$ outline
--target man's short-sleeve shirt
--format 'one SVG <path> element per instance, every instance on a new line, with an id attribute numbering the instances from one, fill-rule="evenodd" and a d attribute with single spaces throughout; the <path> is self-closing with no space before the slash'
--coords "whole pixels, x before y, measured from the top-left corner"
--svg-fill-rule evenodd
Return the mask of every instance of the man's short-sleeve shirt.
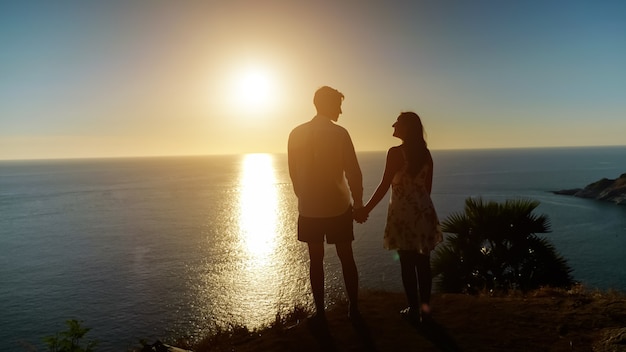
<path id="1" fill-rule="evenodd" d="M 288 158 L 290 175 L 298 201 L 298 207 L 300 215 L 308 217 L 331 217 L 343 214 L 350 205 L 352 197 L 355 207 L 362 207 L 362 176 L 352 141 L 347 131 L 324 116 L 318 115 L 310 121 L 296 127 L 289 136 L 288 147 Z"/>

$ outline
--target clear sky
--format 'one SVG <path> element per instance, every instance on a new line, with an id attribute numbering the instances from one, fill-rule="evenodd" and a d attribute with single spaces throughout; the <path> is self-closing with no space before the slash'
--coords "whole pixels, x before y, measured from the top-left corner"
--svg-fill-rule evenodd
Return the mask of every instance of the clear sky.
<path id="1" fill-rule="evenodd" d="M 357 150 L 385 150 L 399 141 L 391 137 L 391 125 L 401 111 L 413 110 L 422 116 L 431 149 L 626 145 L 626 1 L 528 0 L 318 1 L 184 1 L 76 1 L 0 1 L 0 159 L 207 154 L 227 154 L 245 152 L 285 152 L 289 130 L 314 116 L 313 92 L 322 85 L 329 85 L 346 94 L 339 123 L 349 129 Z"/>

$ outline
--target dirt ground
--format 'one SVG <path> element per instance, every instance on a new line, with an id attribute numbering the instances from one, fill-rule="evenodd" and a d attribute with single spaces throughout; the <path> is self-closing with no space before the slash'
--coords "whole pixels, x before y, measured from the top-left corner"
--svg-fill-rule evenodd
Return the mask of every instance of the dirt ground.
<path id="1" fill-rule="evenodd" d="M 608 293 L 554 290 L 544 289 L 526 295 L 518 294 L 496 297 L 487 295 L 473 296 L 458 294 L 435 294 L 432 301 L 433 323 L 414 326 L 402 318 L 398 312 L 406 305 L 403 293 L 367 292 L 361 294 L 360 301 L 363 320 L 358 323 L 348 319 L 346 306 L 340 305 L 329 311 L 327 327 L 311 324 L 304 319 L 287 328 L 272 328 L 249 335 L 244 338 L 234 338 L 227 342 L 211 346 L 207 344 L 195 348 L 196 352 L 213 351 L 457 351 L 592 351 L 597 352 L 626 351 L 626 297 L 620 293 Z"/>

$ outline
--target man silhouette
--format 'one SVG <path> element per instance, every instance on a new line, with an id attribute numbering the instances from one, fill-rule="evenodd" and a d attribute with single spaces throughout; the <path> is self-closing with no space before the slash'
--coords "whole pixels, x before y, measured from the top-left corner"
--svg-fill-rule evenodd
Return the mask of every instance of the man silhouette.
<path id="1" fill-rule="evenodd" d="M 294 128 L 288 138 L 288 161 L 290 175 L 295 193 L 298 199 L 298 241 L 307 242 L 310 260 L 310 279 L 316 312 L 312 319 L 316 321 L 325 321 L 323 257 L 324 259 L 324 238 L 328 244 L 334 244 L 341 263 L 344 281 L 349 302 L 349 316 L 355 318 L 359 316 L 357 303 L 358 291 L 358 274 L 352 251 L 353 231 L 353 209 L 363 208 L 363 196 L 362 175 L 351 138 L 346 129 L 334 123 L 342 112 L 341 107 L 344 95 L 335 89 L 325 86 L 315 92 L 314 99 L 317 115 L 311 120 Z"/>

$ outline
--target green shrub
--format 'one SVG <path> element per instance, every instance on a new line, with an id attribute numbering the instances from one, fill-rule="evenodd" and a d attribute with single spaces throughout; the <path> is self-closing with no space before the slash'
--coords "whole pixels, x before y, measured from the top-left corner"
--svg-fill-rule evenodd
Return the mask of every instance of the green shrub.
<path id="1" fill-rule="evenodd" d="M 65 321 L 68 328 L 68 330 L 58 333 L 54 336 L 45 337 L 44 340 L 50 352 L 93 352 L 97 344 L 97 342 L 93 340 L 89 340 L 83 343 L 81 341 L 84 337 L 91 329 L 82 327 L 79 321 L 73 319 Z"/>

